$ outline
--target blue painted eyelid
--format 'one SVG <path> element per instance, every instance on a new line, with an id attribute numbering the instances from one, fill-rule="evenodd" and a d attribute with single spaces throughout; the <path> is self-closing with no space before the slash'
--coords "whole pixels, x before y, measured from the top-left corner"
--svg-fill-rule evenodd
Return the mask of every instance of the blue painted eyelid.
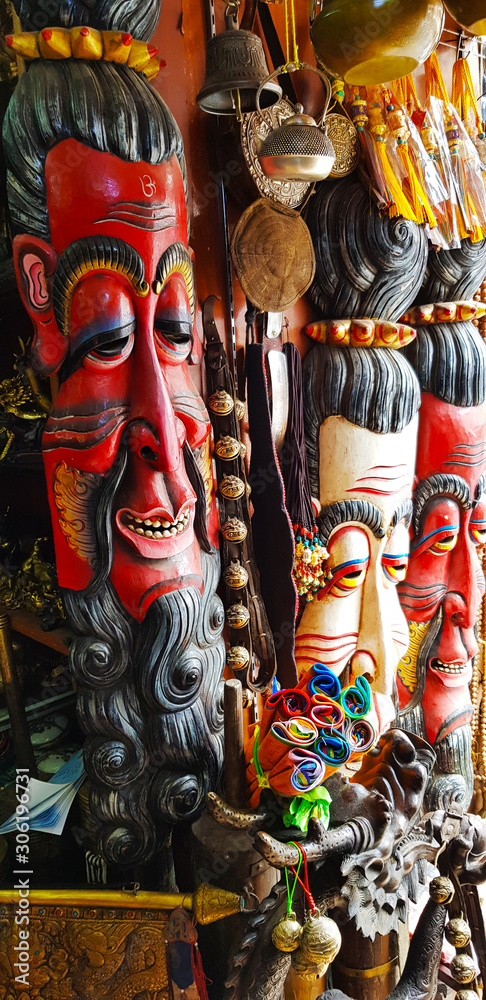
<path id="1" fill-rule="evenodd" d="M 416 548 L 428 539 L 439 533 L 443 533 L 448 531 L 450 533 L 455 530 L 460 530 L 460 524 L 456 525 L 444 526 L 434 530 L 416 541 L 413 547 Z"/>

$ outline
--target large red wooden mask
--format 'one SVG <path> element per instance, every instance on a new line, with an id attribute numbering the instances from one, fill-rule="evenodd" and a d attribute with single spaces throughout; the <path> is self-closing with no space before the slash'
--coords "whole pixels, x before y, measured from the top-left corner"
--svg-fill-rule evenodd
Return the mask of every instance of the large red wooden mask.
<path id="1" fill-rule="evenodd" d="M 43 449 L 52 515 L 60 586 L 73 590 L 85 590 L 94 575 L 96 542 L 94 520 L 104 482 L 125 452 L 125 468 L 116 487 L 112 516 L 113 558 L 110 578 L 122 602 L 132 616 L 141 621 L 150 603 L 161 594 L 186 586 L 202 587 L 199 544 L 194 533 L 196 494 L 186 471 L 183 449 L 186 443 L 198 459 L 209 487 L 208 416 L 187 368 L 195 349 L 193 329 L 194 289 L 191 255 L 187 247 L 187 219 L 183 178 L 177 156 L 162 164 L 128 163 L 111 154 L 89 149 L 70 138 L 51 149 L 46 158 L 47 203 L 51 230 L 51 243 L 22 234 L 14 242 L 19 286 L 35 328 L 34 360 L 43 371 L 60 371 L 60 389 L 44 433 Z"/>

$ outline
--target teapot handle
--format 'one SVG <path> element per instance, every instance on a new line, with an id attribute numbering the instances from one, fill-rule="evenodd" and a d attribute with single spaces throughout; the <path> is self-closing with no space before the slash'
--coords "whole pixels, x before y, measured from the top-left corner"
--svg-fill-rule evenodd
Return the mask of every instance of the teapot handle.
<path id="1" fill-rule="evenodd" d="M 262 81 L 258 89 L 256 96 L 256 104 L 257 112 L 261 118 L 262 114 L 260 103 L 260 96 L 263 89 L 268 82 L 282 74 L 295 72 L 299 69 L 303 69 L 314 72 L 319 75 L 324 85 L 326 96 L 324 108 L 319 125 L 324 126 L 326 116 L 328 111 L 332 95 L 330 82 L 327 75 L 319 69 L 305 62 L 300 62 L 298 67 L 293 63 L 284 64 L 277 68 Z"/>

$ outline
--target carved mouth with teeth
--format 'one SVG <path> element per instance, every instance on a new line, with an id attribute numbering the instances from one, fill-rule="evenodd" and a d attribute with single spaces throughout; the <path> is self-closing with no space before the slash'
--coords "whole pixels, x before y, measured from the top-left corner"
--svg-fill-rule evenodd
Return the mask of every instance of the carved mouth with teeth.
<path id="1" fill-rule="evenodd" d="M 182 533 L 189 524 L 190 516 L 190 510 L 187 510 L 178 521 L 170 521 L 164 518 L 154 517 L 150 517 L 143 519 L 132 514 L 126 511 L 121 515 L 121 523 L 131 531 L 138 535 L 142 535 L 146 538 L 153 538 L 158 540 Z"/>
<path id="2" fill-rule="evenodd" d="M 444 663 L 439 658 L 435 657 L 430 660 L 429 665 L 432 669 L 440 673 L 443 673 L 451 675 L 459 675 L 467 671 L 469 667 L 469 661 L 465 663 Z"/>
<path id="3" fill-rule="evenodd" d="M 116 517 L 117 527 L 120 533 L 143 557 L 155 559 L 168 558 L 182 551 L 192 543 L 194 535 L 193 527 L 194 517 L 194 502 L 189 501 L 175 518 L 169 515 L 167 511 L 159 510 L 153 510 L 145 514 L 125 508 L 118 511 Z"/>

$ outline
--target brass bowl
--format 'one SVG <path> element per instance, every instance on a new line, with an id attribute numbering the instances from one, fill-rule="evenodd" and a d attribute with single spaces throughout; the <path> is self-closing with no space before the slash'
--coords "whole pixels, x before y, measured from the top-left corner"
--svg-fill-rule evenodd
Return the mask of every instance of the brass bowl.
<path id="1" fill-rule="evenodd" d="M 390 82 L 414 71 L 436 49 L 443 28 L 444 14 L 442 0 L 408 0 L 397 7 L 396 0 L 327 0 L 311 26 L 311 37 L 317 59 L 332 74 L 350 84 L 363 86 Z"/>
<path id="2" fill-rule="evenodd" d="M 486 35 L 486 12 L 484 0 L 444 0 L 444 5 L 448 11 L 461 27 L 466 29 L 476 35 Z"/>

